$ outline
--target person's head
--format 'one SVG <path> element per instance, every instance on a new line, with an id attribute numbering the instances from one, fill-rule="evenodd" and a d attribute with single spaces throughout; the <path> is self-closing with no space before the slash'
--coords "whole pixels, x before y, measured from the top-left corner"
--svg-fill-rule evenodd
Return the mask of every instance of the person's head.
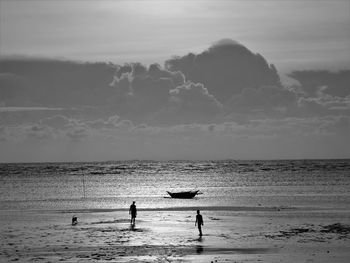
<path id="1" fill-rule="evenodd" d="M 200 214 L 200 210 L 197 210 L 197 214 Z"/>
<path id="2" fill-rule="evenodd" d="M 135 201 L 133 201 L 133 204 L 135 204 Z"/>

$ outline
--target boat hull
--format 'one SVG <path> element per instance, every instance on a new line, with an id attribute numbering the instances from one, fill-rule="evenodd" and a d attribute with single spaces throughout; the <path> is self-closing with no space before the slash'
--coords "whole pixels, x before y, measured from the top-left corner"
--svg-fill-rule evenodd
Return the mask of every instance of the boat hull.
<path id="1" fill-rule="evenodd" d="M 171 192 L 167 191 L 168 194 L 173 198 L 190 199 L 196 196 L 199 191 L 195 191 L 179 192 Z"/>

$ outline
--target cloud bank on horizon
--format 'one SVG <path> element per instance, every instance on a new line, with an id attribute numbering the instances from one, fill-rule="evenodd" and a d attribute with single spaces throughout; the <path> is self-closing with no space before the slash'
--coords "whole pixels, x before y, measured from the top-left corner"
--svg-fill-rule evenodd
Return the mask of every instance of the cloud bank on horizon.
<path id="1" fill-rule="evenodd" d="M 61 161 L 135 159 L 197 159 L 252 158 L 256 159 L 275 158 L 350 158 L 349 140 L 350 128 L 350 69 L 334 72 L 323 70 L 295 70 L 288 75 L 299 84 L 288 86 L 282 83 L 277 69 L 261 55 L 253 52 L 238 42 L 224 38 L 201 53 L 192 53 L 182 56 L 175 56 L 165 61 L 164 66 L 153 64 L 146 66 L 140 63 L 129 63 L 122 65 L 107 63 L 83 63 L 50 59 L 33 59 L 9 58 L 0 60 L 0 161 Z"/>

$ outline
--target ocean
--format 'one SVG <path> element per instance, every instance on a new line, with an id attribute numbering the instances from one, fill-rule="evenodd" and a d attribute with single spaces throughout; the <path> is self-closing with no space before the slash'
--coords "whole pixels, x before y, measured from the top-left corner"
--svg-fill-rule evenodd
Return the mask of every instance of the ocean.
<path id="1" fill-rule="evenodd" d="M 252 160 L 192 161 L 121 161 L 78 163 L 6 163 L 0 164 L 0 210 L 82 210 L 86 209 L 97 210 L 127 210 L 132 201 L 136 201 L 137 209 L 152 210 L 192 209 L 223 210 L 237 210 L 282 209 L 295 208 L 342 211 L 350 211 L 350 159 L 339 160 Z M 171 199 L 165 191 L 181 191 L 199 189 L 201 194 L 190 200 Z"/>

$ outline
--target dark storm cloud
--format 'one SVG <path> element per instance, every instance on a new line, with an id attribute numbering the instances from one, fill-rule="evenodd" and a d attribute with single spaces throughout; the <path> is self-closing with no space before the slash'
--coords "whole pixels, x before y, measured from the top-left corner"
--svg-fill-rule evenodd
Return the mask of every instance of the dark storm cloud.
<path id="1" fill-rule="evenodd" d="M 189 81 L 168 91 L 166 103 L 164 104 L 157 110 L 147 116 L 146 122 L 150 124 L 165 124 L 169 125 L 185 123 L 202 122 L 206 123 L 209 122 L 221 113 L 222 113 L 223 107 L 221 103 L 211 94 L 208 91 L 201 83 L 193 83 Z"/>
<path id="2" fill-rule="evenodd" d="M 350 79 L 350 70 L 345 70 L 334 72 L 323 70 L 316 71 L 310 70 L 305 70 L 303 71 L 294 71 L 288 75 L 299 81 L 299 82 L 303 88 L 303 91 L 309 96 L 315 96 L 321 87 L 324 87 L 323 92 L 330 95 L 340 97 L 344 97 L 350 95 L 350 85 L 349 87 Z"/>
<path id="3" fill-rule="evenodd" d="M 177 57 L 167 61 L 165 65 L 166 69 L 162 69 L 158 64 L 153 64 L 148 68 L 138 63 L 127 64 L 123 66 L 118 66 L 112 85 L 115 89 L 114 104 L 114 110 L 120 115 L 138 122 L 142 121 L 168 124 L 198 122 L 207 122 L 214 119 L 221 113 L 229 114 L 238 109 L 248 111 L 263 107 L 263 110 L 274 109 L 285 111 L 296 105 L 295 95 L 281 86 L 278 74 L 274 66 L 268 64 L 260 54 L 254 54 L 242 45 L 230 39 L 225 39 L 216 43 L 206 51 L 198 55 L 190 54 L 183 57 Z M 259 98 L 259 105 L 254 105 L 254 99 L 248 94 L 251 89 Z M 275 88 L 265 87 L 269 85 Z"/>
<path id="4" fill-rule="evenodd" d="M 2 73 L 0 69 L 0 95 L 1 93 L 0 102 L 0 106 L 6 106 L 6 104 L 13 104 L 14 100 L 19 97 L 20 93 L 25 93 L 24 86 L 25 88 L 25 80 L 17 74 L 4 72 Z M 22 98 L 21 104 L 25 103 L 25 98 Z"/>
<path id="5" fill-rule="evenodd" d="M 179 71 L 183 72 L 187 80 L 204 84 L 208 91 L 216 97 L 220 102 L 225 103 L 234 95 L 240 93 L 243 89 L 250 88 L 256 89 L 262 86 L 271 85 L 280 86 L 280 80 L 276 69 L 273 65 L 269 65 L 265 59 L 259 54 L 255 54 L 242 45 L 232 40 L 226 39 L 216 43 L 207 50 L 199 54 L 195 54 L 191 53 L 182 57 L 175 57 L 165 62 L 165 67 L 171 71 Z"/>
<path id="6" fill-rule="evenodd" d="M 252 52 L 241 44 L 230 39 L 224 39 L 214 44 L 207 50 L 199 54 L 190 54 L 180 57 L 175 57 L 165 62 L 165 69 L 158 64 L 147 66 L 137 63 L 118 65 L 103 63 L 81 63 L 55 60 L 25 59 L 0 60 L 0 123 L 15 125 L 22 123 L 35 123 L 55 129 L 78 128 L 83 122 L 88 129 L 114 129 L 118 127 L 129 127 L 121 124 L 121 120 L 130 120 L 132 123 L 127 130 L 133 125 L 147 124 L 152 125 L 173 125 L 197 123 L 218 123 L 234 121 L 241 124 L 258 119 L 323 116 L 336 115 L 349 115 L 350 100 L 349 89 L 349 70 L 337 72 L 319 71 L 296 71 L 291 74 L 301 84 L 297 87 L 285 87 L 280 82 L 277 70 L 260 55 Z M 71 137 L 78 133 L 74 130 Z"/>
<path id="7" fill-rule="evenodd" d="M 110 102 L 112 107 L 122 114 L 132 118 L 137 119 L 158 110 L 167 103 L 169 96 L 169 91 L 177 86 L 184 83 L 184 77 L 182 73 L 178 72 L 171 72 L 161 68 L 158 64 L 153 64 L 149 66 L 149 68 L 139 63 L 133 63 L 122 66 L 118 66 L 113 80 L 111 84 L 115 89 L 113 98 Z"/>
<path id="8" fill-rule="evenodd" d="M 115 69 L 112 65 L 104 63 L 82 63 L 66 61 L 37 59 L 2 59 L 0 62 L 0 73 L 8 74 L 0 76 L 1 86 L 1 102 L 6 106 L 54 106 L 69 107 L 81 105 L 100 105 L 109 94 L 108 85 L 113 76 Z"/>
<path id="9" fill-rule="evenodd" d="M 297 95 L 293 90 L 282 87 L 272 86 L 263 86 L 255 89 L 251 88 L 246 88 L 242 90 L 239 94 L 233 96 L 229 103 L 229 106 L 232 112 L 238 112 L 242 113 L 247 112 L 257 111 L 263 112 L 269 115 L 276 114 L 284 116 L 292 114 L 295 112 L 297 105 Z"/>
<path id="10" fill-rule="evenodd" d="M 207 88 L 205 88 L 203 84 L 199 83 L 196 84 L 191 82 L 187 82 L 180 86 L 179 86 L 172 90 L 170 90 L 170 94 L 173 102 L 179 104 L 179 107 L 185 110 L 185 112 L 187 108 L 191 109 L 189 111 L 193 110 L 211 114 L 214 113 L 214 114 L 220 111 L 222 107 L 222 104 L 216 100 L 216 98 L 208 92 Z"/>
<path id="11" fill-rule="evenodd" d="M 160 64 L 151 64 L 149 68 L 139 63 L 132 63 L 130 64 L 126 64 L 123 66 L 118 66 L 113 79 L 111 86 L 118 88 L 125 93 L 131 93 L 134 95 L 144 95 L 150 92 L 152 93 L 156 93 L 158 88 L 162 88 L 167 91 L 179 85 L 182 85 L 185 81 L 184 75 L 180 72 L 171 72 L 167 70 L 161 68 Z M 156 89 L 152 92 L 152 88 Z M 145 86 L 141 85 L 144 84 Z"/>
<path id="12" fill-rule="evenodd" d="M 170 90 L 170 101 L 168 111 L 171 114 L 175 114 L 180 118 L 176 121 L 181 122 L 185 123 L 192 122 L 207 122 L 209 121 L 218 114 L 222 112 L 223 107 L 221 103 L 205 88 L 203 84 L 199 83 L 186 82 L 182 85 Z"/>

